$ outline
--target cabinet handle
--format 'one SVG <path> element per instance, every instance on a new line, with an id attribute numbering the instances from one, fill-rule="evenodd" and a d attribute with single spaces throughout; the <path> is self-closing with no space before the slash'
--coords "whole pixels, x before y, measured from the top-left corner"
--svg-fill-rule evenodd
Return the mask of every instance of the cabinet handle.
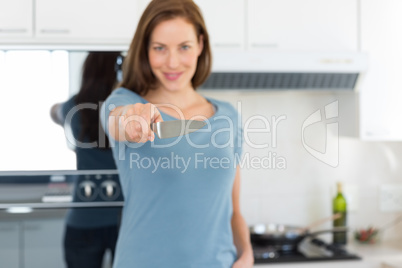
<path id="1" fill-rule="evenodd" d="M 250 45 L 254 48 L 278 48 L 278 44 L 276 43 L 254 43 Z"/>
<path id="2" fill-rule="evenodd" d="M 40 32 L 46 34 L 69 34 L 70 32 L 70 30 L 68 29 L 41 29 Z"/>
<path id="3" fill-rule="evenodd" d="M 226 48 L 240 48 L 241 46 L 241 44 L 237 43 L 214 43 L 213 46 L 217 47 L 221 48 L 219 47 Z"/>
<path id="4" fill-rule="evenodd" d="M 25 29 L 21 29 L 23 28 L 17 29 L 19 28 L 11 29 L 1 29 L 0 27 L 0 33 L 25 33 L 29 30 Z"/>

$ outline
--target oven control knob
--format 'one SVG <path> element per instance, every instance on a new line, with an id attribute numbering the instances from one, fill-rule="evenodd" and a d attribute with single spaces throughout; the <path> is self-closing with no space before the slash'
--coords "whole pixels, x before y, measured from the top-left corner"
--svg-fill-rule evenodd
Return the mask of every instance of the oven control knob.
<path id="1" fill-rule="evenodd" d="M 109 184 L 107 184 L 106 187 L 106 192 L 108 197 L 112 196 L 113 194 L 113 189 L 114 191 L 113 185 Z"/>
<path id="2" fill-rule="evenodd" d="M 96 185 L 91 181 L 85 181 L 81 183 L 80 182 L 78 189 L 78 194 L 82 201 L 90 201 L 96 197 L 95 193 Z"/>
<path id="3" fill-rule="evenodd" d="M 109 180 L 105 181 L 101 184 L 101 192 L 104 200 L 108 200 L 109 201 L 114 200 L 119 196 L 120 192 L 119 186 L 118 185 L 115 181 Z"/>
<path id="4" fill-rule="evenodd" d="M 88 197 L 90 197 L 92 194 L 92 189 L 90 185 L 88 184 L 87 183 L 84 187 L 85 196 Z"/>

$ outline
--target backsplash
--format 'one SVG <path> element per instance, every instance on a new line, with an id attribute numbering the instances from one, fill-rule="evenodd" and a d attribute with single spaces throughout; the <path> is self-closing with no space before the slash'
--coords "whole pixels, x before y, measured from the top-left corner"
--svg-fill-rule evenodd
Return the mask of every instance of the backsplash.
<path id="1" fill-rule="evenodd" d="M 228 101 L 241 110 L 243 125 L 254 116 L 249 126 L 254 129 L 266 127 L 268 121 L 272 131 L 273 117 L 277 119 L 276 132 L 248 133 L 249 140 L 254 146 L 244 143 L 244 155 L 265 160 L 252 167 L 243 166 L 242 173 L 241 204 L 243 214 L 249 224 L 273 222 L 303 226 L 332 214 L 331 200 L 335 194 L 335 183 L 342 180 L 349 208 L 348 221 L 352 230 L 370 225 L 380 227 L 391 221 L 402 212 L 381 212 L 379 202 L 381 185 L 388 183 L 402 183 L 401 177 L 402 143 L 394 142 L 366 142 L 359 139 L 358 101 L 359 95 L 355 92 L 257 92 L 234 91 L 230 92 L 214 91 L 200 91 L 207 96 Z M 390 228 L 384 233 L 383 240 L 402 239 L 402 224 Z M 317 123 L 309 125 L 309 119 L 313 118 L 312 114 L 321 114 L 321 120 L 316 119 Z M 267 148 L 262 149 L 252 148 L 256 145 L 269 144 Z M 331 228 L 331 222 L 317 228 Z M 316 152 L 315 156 L 309 153 L 307 147 L 312 152 Z M 337 111 L 330 111 L 330 107 L 337 108 Z M 304 139 L 301 138 L 304 123 Z M 339 140 L 337 136 L 336 126 L 339 130 Z M 324 158 L 327 154 L 331 158 Z M 266 118 L 265 124 L 262 118 Z M 321 113 L 316 111 L 321 109 Z"/>

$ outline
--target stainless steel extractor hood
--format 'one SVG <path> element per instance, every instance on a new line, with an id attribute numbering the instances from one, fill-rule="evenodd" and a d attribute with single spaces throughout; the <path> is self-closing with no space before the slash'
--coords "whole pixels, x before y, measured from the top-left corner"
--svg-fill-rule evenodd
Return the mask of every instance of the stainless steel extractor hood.
<path id="1" fill-rule="evenodd" d="M 368 67 L 368 56 L 364 53 L 333 53 L 281 52 L 264 53 L 260 52 L 224 53 L 220 52 L 214 54 L 212 72 L 207 81 L 203 84 L 202 89 L 220 89 L 251 90 L 255 89 L 262 90 L 356 90 L 362 78 Z"/>

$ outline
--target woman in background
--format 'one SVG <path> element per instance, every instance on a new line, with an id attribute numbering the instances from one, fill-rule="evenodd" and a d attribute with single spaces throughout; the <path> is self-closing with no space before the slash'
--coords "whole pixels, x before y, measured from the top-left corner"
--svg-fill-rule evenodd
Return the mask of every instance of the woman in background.
<path id="1" fill-rule="evenodd" d="M 117 73 L 116 64 L 121 57 L 120 52 L 90 52 L 83 63 L 81 86 L 79 92 L 64 103 L 55 104 L 51 109 L 51 117 L 55 123 L 64 126 L 66 133 L 72 132 L 72 137 L 67 137 L 68 142 L 73 145 L 76 156 L 77 170 L 95 170 L 116 169 L 109 143 L 99 122 L 99 108 L 102 103 L 110 94 L 117 82 Z M 118 234 L 118 229 L 121 213 L 121 208 L 74 208 L 69 210 L 66 221 L 66 227 L 64 239 L 64 255 L 68 268 L 101 268 L 105 250 L 110 250 L 113 257 Z M 78 201 L 79 197 L 75 194 L 74 201 Z M 77 180 L 75 183 L 76 187 L 81 182 Z"/>
<path id="2" fill-rule="evenodd" d="M 119 88 L 113 91 L 102 107 L 101 121 L 109 137 L 118 169 L 125 201 L 114 263 L 114 268 L 157 268 L 161 267 L 178 268 L 252 268 L 253 257 L 248 228 L 240 210 L 239 198 L 240 186 L 240 171 L 238 163 L 241 154 L 242 132 L 236 110 L 229 103 L 202 96 L 196 90 L 208 77 L 211 67 L 211 55 L 208 32 L 199 9 L 192 0 L 152 0 L 142 14 L 123 66 L 124 76 Z M 177 138 L 159 139 L 150 128 L 151 123 L 177 119 L 205 120 L 207 124 L 204 129 Z"/>

